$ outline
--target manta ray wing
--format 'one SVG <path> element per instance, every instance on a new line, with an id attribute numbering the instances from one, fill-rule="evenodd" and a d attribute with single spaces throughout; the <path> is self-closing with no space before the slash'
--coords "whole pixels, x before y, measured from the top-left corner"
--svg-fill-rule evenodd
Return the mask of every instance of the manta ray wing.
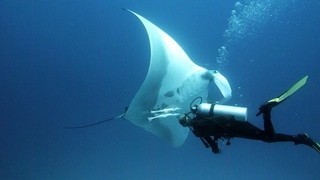
<path id="1" fill-rule="evenodd" d="M 178 116 L 189 111 L 189 105 L 192 100 L 199 96 L 207 99 L 208 93 L 208 84 L 212 81 L 219 84 L 220 90 L 225 98 L 231 97 L 231 89 L 227 80 L 219 72 L 208 70 L 195 64 L 191 60 L 181 47 L 168 34 L 146 19 L 133 11 L 127 10 L 138 18 L 143 24 L 148 34 L 151 50 L 151 57 L 147 76 L 130 104 L 128 109 L 124 116 L 124 118 L 161 138 L 166 140 L 176 147 L 182 145 L 188 134 L 189 129 L 182 127 L 179 123 Z"/>

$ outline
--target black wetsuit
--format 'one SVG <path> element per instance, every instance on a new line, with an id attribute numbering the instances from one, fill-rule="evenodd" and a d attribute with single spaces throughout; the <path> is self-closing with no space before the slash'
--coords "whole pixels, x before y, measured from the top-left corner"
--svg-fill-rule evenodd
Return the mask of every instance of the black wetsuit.
<path id="1" fill-rule="evenodd" d="M 296 136 L 292 135 L 283 134 L 275 133 L 271 120 L 271 108 L 264 107 L 260 108 L 264 121 L 264 130 L 257 127 L 246 121 L 238 121 L 231 117 L 227 118 L 223 117 L 213 117 L 215 116 L 206 117 L 196 116 L 191 122 L 190 126 L 193 132 L 196 136 L 200 138 L 207 148 L 210 146 L 214 154 L 220 152 L 217 142 L 219 138 L 224 138 L 228 139 L 236 137 L 257 140 L 261 140 L 265 142 L 285 142 L 287 141 L 296 142 Z"/>

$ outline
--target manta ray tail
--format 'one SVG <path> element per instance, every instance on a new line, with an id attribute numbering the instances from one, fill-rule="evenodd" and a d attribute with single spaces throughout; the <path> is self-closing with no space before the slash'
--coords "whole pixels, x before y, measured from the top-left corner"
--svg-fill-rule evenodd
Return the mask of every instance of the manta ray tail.
<path id="1" fill-rule="evenodd" d="M 78 129 L 90 127 L 104 123 L 108 122 L 115 119 L 122 118 L 123 118 L 124 114 L 120 114 L 122 115 L 115 116 L 104 120 L 89 124 L 78 126 L 71 126 L 63 127 L 66 129 Z"/>

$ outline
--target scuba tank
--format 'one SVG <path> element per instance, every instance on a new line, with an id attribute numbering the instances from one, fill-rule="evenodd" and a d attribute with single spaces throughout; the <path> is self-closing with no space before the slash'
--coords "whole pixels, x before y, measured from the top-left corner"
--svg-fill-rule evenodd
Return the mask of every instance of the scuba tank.
<path id="1" fill-rule="evenodd" d="M 198 105 L 194 105 L 191 109 L 191 110 L 195 115 L 205 117 L 211 117 L 209 116 L 218 117 L 216 118 L 221 117 L 229 119 L 233 118 L 232 119 L 240 121 L 247 121 L 247 108 L 245 107 L 230 106 L 226 105 L 214 104 L 206 103 L 202 103 Z"/>

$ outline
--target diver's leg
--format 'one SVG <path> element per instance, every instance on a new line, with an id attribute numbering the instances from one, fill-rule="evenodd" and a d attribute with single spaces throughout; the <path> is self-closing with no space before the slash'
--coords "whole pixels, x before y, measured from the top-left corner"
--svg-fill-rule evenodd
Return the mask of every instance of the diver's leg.
<path id="1" fill-rule="evenodd" d="M 274 135 L 275 137 L 275 132 L 271 119 L 271 108 L 265 108 L 262 110 L 264 122 L 264 129 L 266 136 L 272 138 Z"/>
<path id="2" fill-rule="evenodd" d="M 269 132 L 265 132 L 267 131 L 259 128 L 248 122 L 235 121 L 228 123 L 228 128 L 226 129 L 227 133 L 226 132 L 227 137 L 231 138 L 236 137 L 249 139 L 256 140 L 261 140 L 265 142 L 271 143 L 278 142 L 292 142 L 297 145 L 298 144 L 303 144 L 308 146 L 314 149 L 318 152 L 320 153 L 320 144 L 314 141 L 306 134 L 305 133 L 296 135 L 291 135 L 279 133 L 274 133 L 273 128 L 268 129 L 269 127 L 265 128 L 269 130 Z M 272 119 L 267 117 L 268 118 L 264 118 L 266 120 L 266 124 L 268 127 L 268 119 Z M 226 124 L 225 127 L 227 127 Z M 273 134 L 272 136 L 270 135 Z"/>
<path id="3" fill-rule="evenodd" d="M 296 136 L 284 134 L 277 133 L 276 134 L 271 121 L 271 108 L 267 107 L 259 109 L 261 110 L 263 114 L 264 124 L 265 133 L 265 137 L 264 141 L 269 142 L 294 142 L 294 144 L 304 144 L 314 149 L 318 152 L 320 153 L 320 144 L 314 141 L 305 133 L 296 135 Z"/>
<path id="4" fill-rule="evenodd" d="M 304 133 L 296 135 L 291 135 L 276 133 L 272 138 L 268 138 L 266 135 L 266 138 L 262 140 L 269 143 L 276 142 L 294 142 L 295 145 L 302 144 L 306 145 L 314 149 L 318 152 L 320 153 L 320 144 L 311 139 L 306 133 Z"/>
<path id="5" fill-rule="evenodd" d="M 263 141 L 268 142 L 295 142 L 296 136 L 292 135 L 283 134 L 279 133 L 276 133 L 271 137 L 267 135 L 262 139 Z"/>

